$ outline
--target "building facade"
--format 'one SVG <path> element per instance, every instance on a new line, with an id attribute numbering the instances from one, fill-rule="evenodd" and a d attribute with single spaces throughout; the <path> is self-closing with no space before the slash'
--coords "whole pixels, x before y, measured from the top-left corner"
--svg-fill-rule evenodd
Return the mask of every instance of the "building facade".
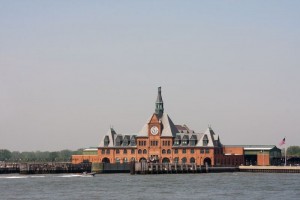
<path id="1" fill-rule="evenodd" d="M 89 149 L 84 151 L 84 155 L 72 155 L 72 163 L 89 162 L 120 163 L 124 163 L 132 161 L 141 161 L 167 163 L 196 163 L 197 165 L 230 166 L 235 166 L 245 164 L 245 159 L 244 154 L 245 150 L 243 146 L 227 146 L 222 145 L 219 135 L 215 134 L 215 133 L 210 126 L 203 132 L 197 132 L 184 125 L 175 125 L 169 116 L 169 115 L 164 112 L 164 105 L 161 92 L 161 88 L 159 86 L 157 98 L 155 104 L 155 111 L 149 118 L 146 123 L 138 133 L 134 134 L 119 134 L 112 128 L 109 129 L 106 135 L 102 138 L 99 146 L 95 149 Z"/>

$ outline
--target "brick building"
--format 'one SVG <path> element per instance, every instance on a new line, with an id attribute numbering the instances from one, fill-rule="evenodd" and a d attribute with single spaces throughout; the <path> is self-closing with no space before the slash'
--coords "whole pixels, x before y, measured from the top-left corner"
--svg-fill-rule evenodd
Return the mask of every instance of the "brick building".
<path id="1" fill-rule="evenodd" d="M 72 155 L 72 163 L 89 162 L 122 163 L 132 161 L 140 161 L 144 160 L 148 162 L 195 163 L 198 165 L 203 165 L 205 164 L 217 166 L 234 166 L 244 164 L 244 151 L 243 147 L 225 147 L 221 144 L 219 136 L 214 132 L 210 126 L 203 132 L 197 132 L 184 125 L 175 125 L 169 116 L 169 115 L 164 112 L 164 105 L 161 93 L 161 89 L 159 86 L 157 99 L 155 103 L 155 111 L 150 117 L 146 123 L 137 134 L 118 134 L 112 127 L 102 139 L 99 146 L 95 149 L 88 149 L 84 151 L 84 155 Z"/>

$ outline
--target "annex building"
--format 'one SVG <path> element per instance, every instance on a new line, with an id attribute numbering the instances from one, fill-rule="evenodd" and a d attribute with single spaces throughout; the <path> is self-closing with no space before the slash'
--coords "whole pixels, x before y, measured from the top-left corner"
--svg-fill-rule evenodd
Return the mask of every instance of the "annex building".
<path id="1" fill-rule="evenodd" d="M 253 152 L 250 147 L 244 146 L 226 146 L 222 145 L 219 135 L 216 134 L 210 126 L 203 132 L 198 132 L 191 129 L 185 125 L 175 125 L 168 114 L 164 112 L 164 105 L 161 92 L 161 87 L 159 87 L 157 98 L 155 104 L 155 112 L 149 118 L 146 123 L 137 134 L 119 134 L 112 128 L 109 129 L 106 135 L 102 138 L 98 147 L 83 150 L 83 155 L 72 155 L 72 163 L 90 162 L 119 163 L 124 163 L 132 161 L 161 162 L 159 163 L 196 163 L 197 165 L 230 166 L 244 165 L 245 163 L 260 165 L 269 165 L 277 163 L 281 156 L 277 154 L 280 150 L 276 146 L 270 147 L 261 152 L 260 148 L 266 148 L 258 145 Z M 248 157 L 245 157 L 245 152 L 248 152 Z M 271 153 L 273 157 L 270 157 Z"/>

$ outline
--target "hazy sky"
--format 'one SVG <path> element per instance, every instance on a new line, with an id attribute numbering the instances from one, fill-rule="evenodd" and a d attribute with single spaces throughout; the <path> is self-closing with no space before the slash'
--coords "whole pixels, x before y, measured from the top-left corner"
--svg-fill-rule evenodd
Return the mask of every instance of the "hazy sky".
<path id="1" fill-rule="evenodd" d="M 161 85 L 165 109 L 175 124 L 186 124 L 192 129 L 203 132 L 210 123 L 223 144 L 277 144 L 284 136 L 288 145 L 300 145 L 300 25 L 300 1 L 173 1 L 90 1 L 48 1 L 0 0 L 0 148 L 22 151 L 76 149 L 84 147 L 97 146 L 109 127 L 113 126 L 118 133 L 129 134 L 138 132 L 155 109 L 157 87 Z"/>

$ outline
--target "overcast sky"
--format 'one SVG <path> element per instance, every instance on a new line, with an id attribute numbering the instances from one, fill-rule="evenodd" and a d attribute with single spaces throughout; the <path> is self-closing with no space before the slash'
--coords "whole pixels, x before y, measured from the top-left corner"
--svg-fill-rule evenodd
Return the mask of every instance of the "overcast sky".
<path id="1" fill-rule="evenodd" d="M 288 145 L 300 145 L 300 54 L 300 1 L 165 1 L 48 1 L 0 0 L 0 149 L 24 151 L 74 149 L 99 146 L 100 140 L 112 125 L 118 133 L 127 134 L 137 133 L 141 129 L 155 109 L 157 87 L 161 86 L 165 109 L 175 124 L 186 124 L 192 129 L 203 133 L 210 123 L 214 131 L 219 134 L 222 144 L 277 144 L 285 137 Z"/>

